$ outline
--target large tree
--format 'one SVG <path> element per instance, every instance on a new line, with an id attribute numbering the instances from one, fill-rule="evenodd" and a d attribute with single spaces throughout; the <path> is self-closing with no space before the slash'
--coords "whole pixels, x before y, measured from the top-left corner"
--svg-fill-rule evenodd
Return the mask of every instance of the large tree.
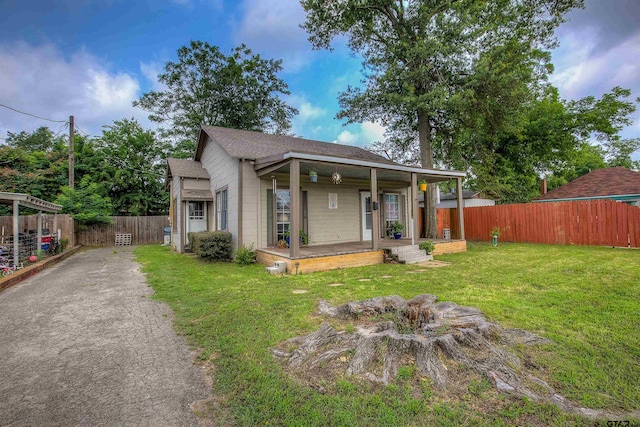
<path id="1" fill-rule="evenodd" d="M 189 46 L 183 46 L 178 51 L 178 62 L 167 62 L 164 72 L 158 76 L 159 82 L 165 86 L 166 90 L 146 92 L 134 105 L 152 113 L 149 117 L 152 121 L 162 124 L 161 133 L 163 137 L 168 137 L 181 148 L 182 154 L 190 154 L 201 125 L 211 125 L 273 133 L 285 133 L 291 128 L 291 119 L 298 111 L 284 103 L 280 96 L 290 94 L 287 84 L 276 75 L 282 70 L 281 60 L 264 59 L 243 45 L 233 49 L 230 55 L 226 55 L 217 47 L 201 41 L 192 41 Z"/>
<path id="2" fill-rule="evenodd" d="M 300 0 L 307 14 L 304 27 L 314 48 L 329 48 L 334 37 L 345 35 L 352 50 L 361 55 L 366 75 L 365 88 L 350 88 L 340 96 L 342 111 L 338 116 L 352 121 L 377 120 L 387 124 L 401 123 L 404 130 L 418 137 L 421 165 L 426 168 L 434 168 L 434 159 L 439 158 L 446 164 L 455 163 L 444 154 L 460 155 L 478 147 L 453 145 L 452 135 L 461 124 L 471 127 L 478 120 L 491 131 L 496 133 L 513 121 L 514 108 L 526 101 L 531 86 L 547 74 L 549 57 L 546 51 L 554 45 L 553 31 L 567 11 L 582 4 L 582 0 L 419 0 Z M 431 185 L 426 198 L 425 216 L 427 233 L 431 238 L 436 235 L 435 190 Z"/>
<path id="3" fill-rule="evenodd" d="M 631 118 L 636 108 L 629 90 L 616 87 L 599 99 L 589 96 L 576 101 L 561 100 L 556 89 L 549 87 L 546 93 L 526 108 L 522 121 L 515 127 L 493 136 L 478 132 L 472 137 L 482 140 L 488 154 L 470 164 L 473 188 L 480 191 L 487 191 L 497 194 L 503 203 L 528 202 L 539 195 L 538 177 L 547 176 L 550 190 L 597 168 L 612 166 L 625 166 L 633 168 L 634 164 L 630 156 L 638 147 L 638 140 L 625 140 L 618 136 L 623 127 L 631 124 Z"/>
<path id="4" fill-rule="evenodd" d="M 145 130 L 135 119 L 124 119 L 114 121 L 112 125 L 104 126 L 103 134 L 96 143 L 104 160 L 103 171 L 108 173 L 100 183 L 104 188 L 113 205 L 115 215 L 155 215 L 165 213 L 168 207 L 168 195 L 165 191 L 163 182 L 165 166 L 163 160 L 167 157 L 169 149 L 168 145 L 157 140 L 153 131 Z"/>

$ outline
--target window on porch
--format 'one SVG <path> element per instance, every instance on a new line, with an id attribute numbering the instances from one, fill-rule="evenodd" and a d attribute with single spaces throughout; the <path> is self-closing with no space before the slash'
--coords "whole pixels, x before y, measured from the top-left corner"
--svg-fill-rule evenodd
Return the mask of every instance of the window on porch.
<path id="1" fill-rule="evenodd" d="M 289 190 L 277 190 L 276 197 L 276 229 L 277 235 L 276 240 L 278 241 L 285 240 L 284 232 L 289 231 L 290 223 L 290 194 Z"/>
<path id="2" fill-rule="evenodd" d="M 385 196 L 385 230 L 387 230 L 387 235 L 390 236 L 393 234 L 390 232 L 391 226 L 395 221 L 401 221 L 400 216 L 400 198 L 399 194 L 386 193 Z"/>

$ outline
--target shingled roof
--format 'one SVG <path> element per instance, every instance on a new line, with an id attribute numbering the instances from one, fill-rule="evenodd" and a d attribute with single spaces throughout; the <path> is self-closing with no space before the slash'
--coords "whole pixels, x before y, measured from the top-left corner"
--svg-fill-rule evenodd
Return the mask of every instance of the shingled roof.
<path id="1" fill-rule="evenodd" d="M 175 177 L 193 178 L 202 179 L 209 179 L 210 177 L 209 173 L 203 168 L 201 162 L 192 160 L 172 158 L 168 158 L 167 161 L 168 165 L 167 174 L 168 178 Z"/>
<path id="2" fill-rule="evenodd" d="M 288 136 L 211 126 L 202 126 L 202 131 L 217 143 L 232 157 L 256 160 L 262 158 L 292 152 L 329 156 L 342 158 L 355 159 L 374 162 L 392 164 L 396 163 L 376 154 L 358 147 L 318 141 Z M 202 152 L 204 141 L 200 138 L 195 154 L 195 159 L 199 159 Z"/>
<path id="3" fill-rule="evenodd" d="M 547 193 L 535 199 L 541 201 L 564 199 L 592 198 L 599 197 L 605 198 L 611 196 L 634 195 L 640 195 L 640 173 L 632 171 L 623 167 L 612 167 L 614 168 L 597 169 Z"/>

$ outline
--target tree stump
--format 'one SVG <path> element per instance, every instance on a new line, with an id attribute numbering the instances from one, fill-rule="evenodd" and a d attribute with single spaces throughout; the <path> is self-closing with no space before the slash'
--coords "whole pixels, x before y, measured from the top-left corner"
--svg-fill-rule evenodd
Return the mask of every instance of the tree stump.
<path id="1" fill-rule="evenodd" d="M 314 333 L 285 341 L 273 352 L 293 374 L 315 372 L 325 377 L 336 377 L 344 374 L 357 376 L 376 383 L 387 384 L 395 379 L 402 363 L 410 362 L 421 376 L 429 377 L 437 389 L 446 390 L 450 381 L 449 372 L 453 366 L 462 366 L 487 378 L 501 392 L 557 405 L 563 410 L 593 417 L 602 416 L 603 412 L 578 407 L 560 395 L 544 381 L 528 373 L 518 357 L 509 348 L 517 344 L 524 345 L 551 344 L 549 340 L 520 329 L 507 329 L 488 321 L 478 308 L 461 306 L 451 302 L 438 302 L 436 295 L 422 294 L 407 301 L 394 295 L 347 303 L 336 307 L 323 300 L 318 301 L 318 314 L 337 320 L 342 319 L 356 324 L 354 332 L 338 331 L 325 322 Z"/>

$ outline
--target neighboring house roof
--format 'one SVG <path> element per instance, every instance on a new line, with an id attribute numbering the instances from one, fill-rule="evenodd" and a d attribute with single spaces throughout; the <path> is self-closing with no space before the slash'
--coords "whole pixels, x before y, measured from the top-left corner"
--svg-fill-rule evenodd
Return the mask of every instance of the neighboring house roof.
<path id="1" fill-rule="evenodd" d="M 194 159 L 199 159 L 207 139 L 203 137 L 203 132 L 216 142 L 232 157 L 254 160 L 291 152 L 321 155 L 391 164 L 397 164 L 384 157 L 358 147 L 318 141 L 283 135 L 267 134 L 259 132 L 233 129 L 213 126 L 202 126 L 200 136 L 195 152 Z"/>
<path id="2" fill-rule="evenodd" d="M 481 193 L 477 191 L 469 190 L 463 190 L 463 199 L 482 198 L 487 198 L 485 197 L 476 197 L 481 195 Z M 453 192 L 454 193 L 441 193 L 440 198 L 441 202 L 443 200 L 457 200 L 457 193 Z"/>
<path id="3" fill-rule="evenodd" d="M 202 166 L 201 162 L 185 159 L 167 158 L 168 167 L 167 172 L 168 178 L 175 177 L 193 178 L 202 179 L 210 179 L 210 175 Z"/>
<path id="4" fill-rule="evenodd" d="M 632 171 L 623 167 L 615 167 L 595 170 L 549 192 L 538 197 L 535 201 L 560 200 L 594 198 L 606 198 L 618 196 L 640 195 L 640 173 Z"/>
<path id="5" fill-rule="evenodd" d="M 494 198 L 488 197 L 481 192 L 476 191 L 472 190 L 463 190 L 463 199 L 472 199 L 476 198 L 480 199 L 495 200 Z M 453 192 L 454 193 L 441 193 L 440 198 L 441 201 L 450 200 L 457 200 L 457 193 Z M 418 195 L 418 201 L 422 203 L 424 200 L 424 195 L 421 191 Z"/>

